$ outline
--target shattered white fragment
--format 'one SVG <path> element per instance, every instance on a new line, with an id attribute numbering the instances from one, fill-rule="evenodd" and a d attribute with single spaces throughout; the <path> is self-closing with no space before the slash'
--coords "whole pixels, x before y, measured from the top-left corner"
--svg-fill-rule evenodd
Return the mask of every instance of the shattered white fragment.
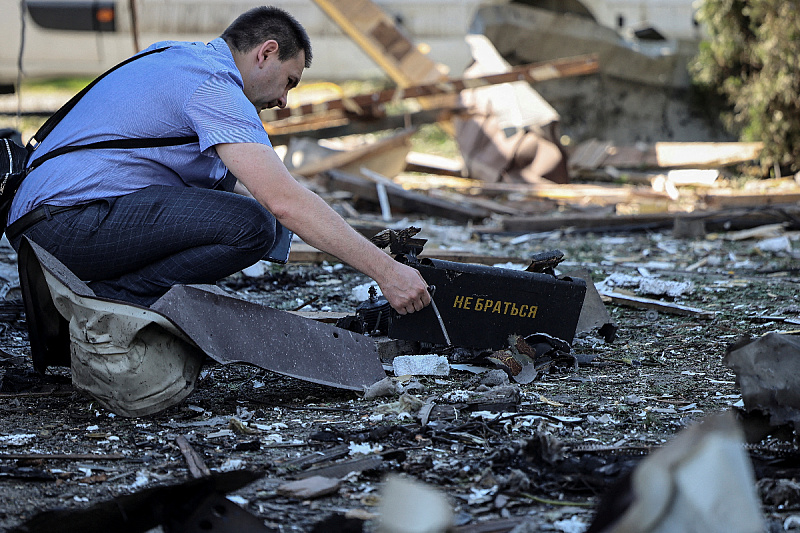
<path id="1" fill-rule="evenodd" d="M 270 267 L 269 263 L 262 260 L 251 266 L 246 268 L 241 271 L 245 276 L 253 278 L 262 277 L 269 273 Z"/>
<path id="2" fill-rule="evenodd" d="M 352 289 L 351 293 L 354 299 L 359 302 L 364 301 L 369 299 L 369 287 L 375 287 L 377 296 L 381 296 L 382 292 L 375 282 L 369 282 L 357 286 Z"/>
<path id="3" fill-rule="evenodd" d="M 500 268 L 512 270 L 521 271 L 525 270 L 528 266 L 523 264 L 510 262 L 501 263 L 491 265 L 496 268 Z"/>
<path id="4" fill-rule="evenodd" d="M 283 443 L 284 439 L 283 438 L 280 434 L 271 434 L 264 438 L 264 442 L 271 444 L 278 444 Z"/>
<path id="5" fill-rule="evenodd" d="M 793 528 L 800 527 L 800 516 L 796 515 L 791 515 L 784 520 L 783 526 L 784 530 L 788 530 Z"/>
<path id="6" fill-rule="evenodd" d="M 368 443 L 355 443 L 351 441 L 349 444 L 349 455 L 354 455 L 359 454 L 366 455 L 376 453 L 383 451 L 383 446 L 378 444 L 372 445 Z"/>
<path id="7" fill-rule="evenodd" d="M 606 413 L 600 417 L 597 417 L 593 415 L 587 415 L 586 421 L 593 424 L 609 424 L 616 425 L 618 422 L 612 419 L 610 415 Z"/>
<path id="8" fill-rule="evenodd" d="M 467 497 L 467 501 L 469 505 L 473 505 L 485 503 L 491 500 L 498 490 L 498 485 L 487 488 L 470 487 L 470 493 Z"/>
<path id="9" fill-rule="evenodd" d="M 466 390 L 458 389 L 448 392 L 444 393 L 442 396 L 443 401 L 451 403 L 456 403 L 463 402 L 467 400 L 471 397 L 471 393 Z"/>
<path id="10" fill-rule="evenodd" d="M 678 297 L 691 292 L 694 290 L 694 284 L 690 281 L 685 281 L 681 282 L 665 280 L 651 277 L 645 277 L 640 280 L 638 291 L 639 293 L 651 295 L 665 295 L 671 297 Z"/>
<path id="11" fill-rule="evenodd" d="M 783 236 L 766 239 L 760 241 L 754 246 L 758 251 L 765 252 L 792 252 L 792 247 L 788 236 L 784 235 Z"/>
<path id="12" fill-rule="evenodd" d="M 572 516 L 571 519 L 555 521 L 553 524 L 554 529 L 566 533 L 584 533 L 588 528 L 588 524 L 584 522 L 576 516 Z"/>
<path id="13" fill-rule="evenodd" d="M 205 436 L 209 439 L 229 436 L 235 435 L 233 431 L 229 429 L 223 429 L 216 432 L 211 433 Z"/>
<path id="14" fill-rule="evenodd" d="M 97 425 L 91 425 L 93 426 L 88 426 L 86 429 L 86 431 L 95 431 L 99 430 L 99 426 Z"/>
<path id="15" fill-rule="evenodd" d="M 143 470 L 139 470 L 136 474 L 135 480 L 128 488 L 135 491 L 144 487 L 150 482 L 150 477 L 147 471 Z"/>
<path id="16" fill-rule="evenodd" d="M 257 429 L 263 431 L 274 431 L 280 429 L 288 429 L 288 425 L 281 422 L 276 423 L 267 425 L 265 424 L 254 423 L 253 426 Z"/>
<path id="17" fill-rule="evenodd" d="M 448 376 L 450 372 L 450 366 L 447 358 L 443 356 L 432 354 L 421 355 L 399 356 L 394 358 L 393 363 L 394 372 L 396 376 L 409 375 L 421 375 Z"/>
<path id="18" fill-rule="evenodd" d="M 224 472 L 239 470 L 244 467 L 245 461 L 241 459 L 235 458 L 231 458 L 226 460 L 221 466 L 220 464 L 219 471 Z"/>
<path id="19" fill-rule="evenodd" d="M 638 287 L 641 280 L 641 276 L 635 276 L 619 273 L 612 273 L 601 282 L 597 284 L 598 290 L 606 289 L 610 290 L 617 287 L 626 288 L 633 288 Z"/>
<path id="20" fill-rule="evenodd" d="M 230 501 L 238 505 L 243 506 L 249 504 L 249 500 L 237 495 L 227 495 L 226 498 Z"/>
<path id="21" fill-rule="evenodd" d="M 36 434 L 18 434 L 14 435 L 0 436 L 0 445 L 11 446 L 23 446 L 28 444 L 36 438 Z"/>
<path id="22" fill-rule="evenodd" d="M 508 415 L 510 413 L 505 413 L 485 411 L 473 411 L 470 416 L 473 418 L 476 418 L 484 420 L 493 420 L 501 416 Z"/>

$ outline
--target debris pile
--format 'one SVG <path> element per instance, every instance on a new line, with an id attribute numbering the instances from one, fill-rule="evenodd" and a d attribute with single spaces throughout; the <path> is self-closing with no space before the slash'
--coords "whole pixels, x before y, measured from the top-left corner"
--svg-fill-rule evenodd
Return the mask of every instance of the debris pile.
<path id="1" fill-rule="evenodd" d="M 281 110 L 263 118 L 275 145 L 285 145 L 284 161 L 300 181 L 318 192 L 374 243 L 424 275 L 435 304 L 410 315 L 398 316 L 365 277 L 301 242 L 294 242 L 287 266 L 260 263 L 211 287 L 176 287 L 149 310 L 103 302 L 35 244 L 26 243 L 18 258 L 8 246 L 0 246 L 0 277 L 4 278 L 0 343 L 0 528 L 19 531 L 183 530 L 254 531 L 509 532 L 748 531 L 800 529 L 795 363 L 800 306 L 797 294 L 800 186 L 795 178 L 758 179 L 740 187 L 730 178 L 745 165 L 755 169 L 761 145 L 740 143 L 623 143 L 594 139 L 569 142 L 559 134 L 559 116 L 531 85 L 585 75 L 599 67 L 597 57 L 586 56 L 511 67 L 484 38 L 469 36 L 476 62 L 463 77 L 447 79 L 372 3 L 321 2 L 337 9 L 367 6 L 351 16 L 373 21 L 345 29 L 392 65 L 394 88 Z M 460 155 L 444 159 L 414 152 L 410 147 L 419 126 L 436 123 L 453 137 Z M 149 356 L 163 366 L 130 371 Z"/>

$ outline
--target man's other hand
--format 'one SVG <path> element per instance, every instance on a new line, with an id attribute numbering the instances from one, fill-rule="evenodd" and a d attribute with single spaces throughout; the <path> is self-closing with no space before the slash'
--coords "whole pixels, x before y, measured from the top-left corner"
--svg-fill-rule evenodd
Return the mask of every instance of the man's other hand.
<path id="1" fill-rule="evenodd" d="M 378 282 L 382 292 L 390 304 L 399 314 L 403 315 L 421 310 L 432 302 L 427 288 L 427 284 L 420 273 L 416 269 L 395 261 L 392 269 L 383 276 Z"/>

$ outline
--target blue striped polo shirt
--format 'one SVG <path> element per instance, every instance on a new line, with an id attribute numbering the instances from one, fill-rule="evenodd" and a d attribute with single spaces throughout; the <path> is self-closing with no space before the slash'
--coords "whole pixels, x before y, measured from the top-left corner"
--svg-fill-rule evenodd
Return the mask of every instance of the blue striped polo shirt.
<path id="1" fill-rule="evenodd" d="M 243 82 L 227 43 L 220 37 L 208 43 L 164 42 L 154 44 L 148 49 L 172 46 L 167 50 L 138 59 L 110 74 L 89 91 L 65 117 L 36 150 L 33 159 L 56 147 L 123 138 L 149 138 L 199 136 L 199 142 L 181 146 L 138 149 L 104 149 L 82 150 L 61 155 L 46 162 L 29 174 L 18 191 L 9 214 L 9 223 L 41 204 L 64 206 L 74 205 L 101 198 L 122 196 L 154 184 L 171 186 L 212 188 L 224 177 L 226 169 L 213 146 L 222 143 L 254 143 L 271 144 L 256 109 L 243 93 Z"/>

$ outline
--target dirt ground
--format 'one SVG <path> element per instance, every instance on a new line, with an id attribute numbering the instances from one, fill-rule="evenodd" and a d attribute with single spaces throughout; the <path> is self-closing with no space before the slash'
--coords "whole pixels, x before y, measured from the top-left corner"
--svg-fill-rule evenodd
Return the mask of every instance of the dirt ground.
<path id="1" fill-rule="evenodd" d="M 364 400 L 360 394 L 317 385 L 241 365 L 206 366 L 196 390 L 179 405 L 157 415 L 131 419 L 115 415 L 71 387 L 68 369 L 51 369 L 42 377 L 31 370 L 27 335 L 13 282 L 7 285 L 0 349 L 0 528 L 12 529 L 44 511 L 89 509 L 96 504 L 157 487 L 179 484 L 193 479 L 177 440 L 183 435 L 214 475 L 246 469 L 259 471 L 260 478 L 228 495 L 274 531 L 375 531 L 383 481 L 390 472 L 413 478 L 445 492 L 453 509 L 456 531 L 509 531 L 522 522 L 532 531 L 584 531 L 593 519 L 602 496 L 622 474 L 696 420 L 733 408 L 741 399 L 733 372 L 722 363 L 725 349 L 739 337 L 800 328 L 782 320 L 800 318 L 798 251 L 764 251 L 756 240 L 731 240 L 723 233 L 696 240 L 674 239 L 669 232 L 596 235 L 553 232 L 522 239 L 510 236 L 476 237 L 461 227 L 414 220 L 431 247 L 457 247 L 484 254 L 517 257 L 521 265 L 532 253 L 560 248 L 567 258 L 558 270 L 588 267 L 596 284 L 616 280 L 617 289 L 636 292 L 635 281 L 643 277 L 686 283 L 681 296 L 650 296 L 716 313 L 711 320 L 605 304 L 619 331 L 610 345 L 592 334 L 576 339 L 571 348 L 580 365 L 551 368 L 528 385 L 509 384 L 519 399 L 494 414 L 464 408 L 463 397 L 504 386 L 502 376 L 453 369 L 447 377 L 422 377 L 402 384 L 407 394 L 421 401 L 434 399 L 438 405 L 454 405 L 458 417 L 431 415 L 424 426 L 412 406 L 395 396 Z M 318 296 L 305 310 L 353 311 L 359 302 L 352 289 L 369 280 L 349 268 L 335 265 L 291 264 L 252 278 L 240 273 L 221 282 L 223 287 L 253 300 L 287 310 Z M 291 497 L 279 487 L 316 469 L 344 464 L 333 493 L 314 498 Z M 779 501 L 762 491 L 763 513 L 770 531 L 798 528 L 792 516 L 800 514 L 800 490 Z M 11 248 L 1 248 L 0 260 L 8 279 L 16 259 Z M 769 437 L 765 444 L 781 443 L 796 453 L 794 434 Z M 51 531 L 71 530 L 81 520 L 61 517 Z M 350 527 L 318 524 L 331 517 L 350 518 Z M 778 474 L 757 471 L 757 478 L 776 476 L 794 480 L 794 468 Z M 786 242 L 800 250 L 800 235 L 794 233 Z M 615 448 L 613 453 L 596 451 L 600 445 Z"/>

